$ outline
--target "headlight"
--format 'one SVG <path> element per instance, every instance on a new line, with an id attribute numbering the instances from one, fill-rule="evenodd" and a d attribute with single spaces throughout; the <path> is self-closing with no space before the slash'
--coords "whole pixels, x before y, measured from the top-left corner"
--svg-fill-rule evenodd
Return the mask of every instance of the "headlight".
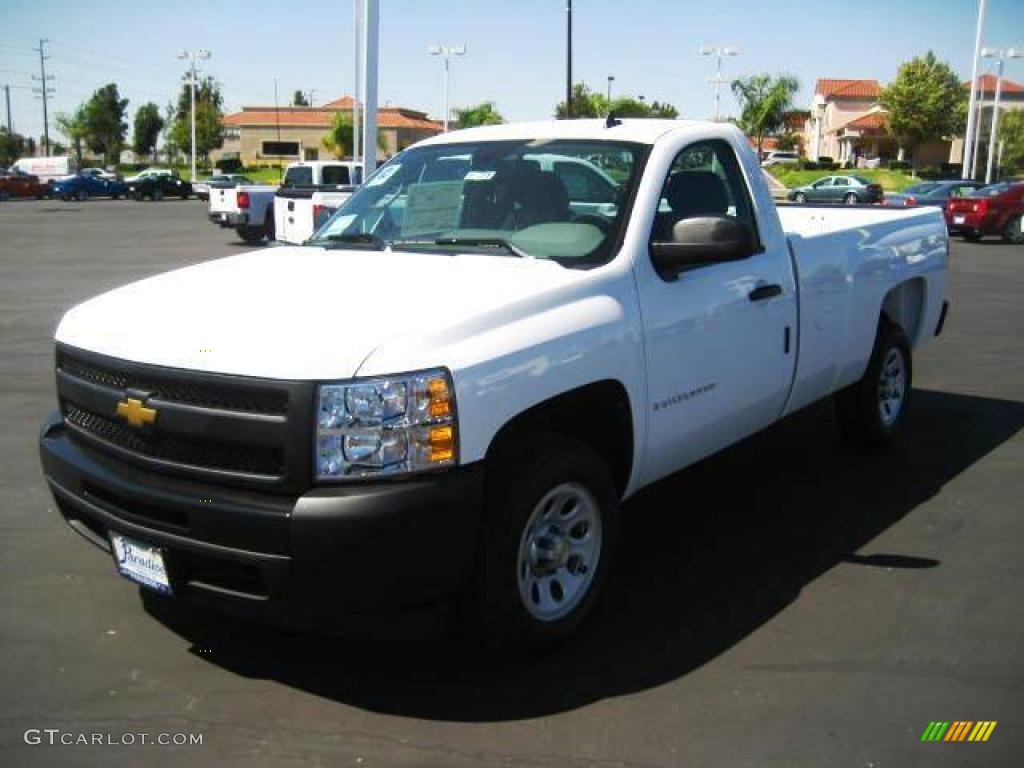
<path id="1" fill-rule="evenodd" d="M 315 465 L 316 480 L 328 480 L 418 472 L 450 466 L 456 463 L 457 428 L 453 386 L 449 373 L 441 368 L 407 375 L 357 380 L 345 383 L 319 385 L 318 396 Z"/>

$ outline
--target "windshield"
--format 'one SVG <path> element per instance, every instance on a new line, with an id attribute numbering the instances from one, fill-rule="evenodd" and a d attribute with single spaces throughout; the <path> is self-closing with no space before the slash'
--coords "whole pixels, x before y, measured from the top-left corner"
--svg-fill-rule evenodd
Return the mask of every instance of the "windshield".
<path id="1" fill-rule="evenodd" d="M 914 185 L 903 190 L 901 194 L 926 195 L 938 189 L 940 185 L 933 183 L 924 183 L 920 184 Z"/>
<path id="2" fill-rule="evenodd" d="M 993 197 L 1003 193 L 1010 189 L 1012 185 L 1007 182 L 1001 182 L 977 189 L 970 193 L 967 197 Z"/>
<path id="3" fill-rule="evenodd" d="M 399 154 L 375 173 L 306 243 L 317 246 L 358 246 L 447 253 L 484 253 L 552 259 L 567 266 L 590 267 L 609 261 L 627 215 L 626 206 L 639 174 L 644 151 L 642 145 L 597 141 L 550 140 L 459 143 L 415 148 Z"/>

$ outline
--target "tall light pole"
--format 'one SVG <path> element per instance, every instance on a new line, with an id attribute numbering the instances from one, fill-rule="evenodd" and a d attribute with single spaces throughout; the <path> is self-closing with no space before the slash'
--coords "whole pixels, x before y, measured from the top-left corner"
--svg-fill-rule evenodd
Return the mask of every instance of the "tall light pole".
<path id="1" fill-rule="evenodd" d="M 610 105 L 611 99 L 611 94 L 612 84 L 615 79 L 614 75 L 607 75 L 607 100 Z"/>
<path id="2" fill-rule="evenodd" d="M 567 23 L 566 32 L 567 36 L 566 57 L 566 105 L 565 116 L 568 120 L 573 118 L 573 105 L 572 60 L 572 0 L 567 0 L 567 5 L 566 9 L 567 17 Z"/>
<path id="3" fill-rule="evenodd" d="M 190 164 L 191 170 L 190 181 L 196 182 L 196 109 L 195 100 L 197 80 L 197 60 L 208 60 L 211 56 L 211 51 L 203 49 L 194 51 L 187 50 L 178 55 L 179 60 L 190 60 L 190 73 L 189 77 L 190 87 L 190 115 L 191 129 L 190 138 L 191 160 Z"/>
<path id="4" fill-rule="evenodd" d="M 716 77 L 707 79 L 709 83 L 714 83 L 715 87 L 715 121 L 721 120 L 720 97 L 721 84 L 725 81 L 722 76 L 722 61 L 723 57 L 732 56 L 737 56 L 740 51 L 735 47 L 716 45 L 709 46 L 701 46 L 700 51 L 701 55 L 710 56 L 716 56 L 717 60 L 717 68 Z"/>
<path id="5" fill-rule="evenodd" d="M 1003 49 L 985 49 L 980 51 L 983 58 L 994 58 L 998 60 L 998 68 L 991 123 L 985 182 L 987 184 L 992 184 L 993 164 L 995 158 L 998 132 L 999 111 L 1005 59 L 1024 58 L 1024 50 L 1018 50 L 1013 48 Z"/>
<path id="6" fill-rule="evenodd" d="M 369 177 L 376 169 L 377 157 L 377 136 L 378 78 L 379 56 L 378 48 L 379 38 L 379 9 L 378 0 L 364 0 L 364 28 L 363 32 L 364 74 L 363 148 L 364 179 Z"/>
<path id="7" fill-rule="evenodd" d="M 976 144 L 974 140 L 974 133 L 976 116 L 975 112 L 978 84 L 978 73 L 981 50 L 986 9 L 986 0 L 979 0 L 974 53 L 972 63 L 971 90 L 968 112 L 968 119 L 965 133 L 964 146 L 964 153 L 962 163 L 962 178 L 967 179 L 971 178 L 975 155 Z"/>
<path id="8" fill-rule="evenodd" d="M 466 54 L 466 46 L 453 46 L 435 45 L 428 48 L 430 54 L 436 56 L 442 56 L 444 63 L 443 90 L 443 131 L 447 132 L 449 128 L 450 102 L 450 60 L 452 56 L 462 56 Z"/>
<path id="9" fill-rule="evenodd" d="M 360 105 L 362 61 L 362 41 L 360 8 L 361 0 L 353 0 L 354 67 L 353 108 L 353 145 L 352 149 L 353 161 L 359 162 L 361 154 L 360 147 Z"/>

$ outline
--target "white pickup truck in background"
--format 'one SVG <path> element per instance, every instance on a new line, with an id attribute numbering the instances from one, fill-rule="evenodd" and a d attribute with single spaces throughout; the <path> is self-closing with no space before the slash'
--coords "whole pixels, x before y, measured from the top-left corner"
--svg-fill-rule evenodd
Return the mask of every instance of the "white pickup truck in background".
<path id="1" fill-rule="evenodd" d="M 274 207 L 276 240 L 299 245 L 311 237 L 313 233 L 352 193 L 362 183 L 362 168 L 360 163 L 341 161 L 309 161 L 290 165 L 287 169 L 281 187 L 276 193 Z"/>
<path id="2" fill-rule="evenodd" d="M 912 352 L 941 333 L 947 307 L 948 236 L 939 208 L 776 207 L 747 138 L 728 123 L 608 119 L 489 126 L 444 134 L 414 145 L 381 167 L 305 245 L 237 255 L 152 277 L 92 299 L 66 312 L 56 332 L 58 411 L 44 423 L 39 443 L 45 476 L 68 525 L 117 557 L 121 574 L 183 601 L 289 626 L 356 629 L 385 616 L 415 619 L 438 607 L 464 606 L 492 645 L 523 651 L 556 643 L 572 634 L 593 610 L 615 556 L 621 502 L 641 489 L 823 398 L 834 397 L 840 430 L 862 449 L 881 449 L 900 435 L 911 398 Z M 680 498 L 677 514 L 715 515 L 714 500 Z"/>
<path id="3" fill-rule="evenodd" d="M 277 186 L 267 185 L 239 185 L 216 182 L 209 185 L 208 217 L 211 222 L 221 227 L 234 229 L 242 240 L 249 243 L 258 243 L 265 238 L 271 241 L 275 239 L 273 207 Z"/>

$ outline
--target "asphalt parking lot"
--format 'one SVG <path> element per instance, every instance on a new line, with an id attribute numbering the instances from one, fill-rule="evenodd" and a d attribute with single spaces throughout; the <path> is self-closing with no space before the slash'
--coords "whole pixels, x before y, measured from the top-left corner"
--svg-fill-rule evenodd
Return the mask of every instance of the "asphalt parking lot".
<path id="1" fill-rule="evenodd" d="M 906 441 L 885 456 L 861 457 L 839 440 L 828 405 L 817 406 L 645 492 L 629 503 L 617 572 L 599 615 L 570 646 L 540 659 L 515 662 L 488 659 L 463 638 L 375 645 L 290 635 L 141 600 L 139 589 L 114 575 L 112 562 L 60 523 L 38 468 L 37 425 L 54 406 L 51 336 L 61 312 L 90 295 L 163 270 L 239 252 L 248 247 L 206 222 L 203 203 L 19 201 L 0 205 L 0 409 L 7 421 L 0 439 L 2 660 L 0 664 L 0 764 L 75 765 L 470 766 L 1020 766 L 1024 755 L 1024 248 L 993 241 L 954 245 L 951 272 L 952 311 L 943 336 L 917 357 L 913 408 Z M 202 733 L 202 746 L 57 746 L 25 744 L 25 730 L 50 728 L 73 733 Z M 922 732 L 932 720 L 997 720 L 988 743 L 920 743 Z"/>

